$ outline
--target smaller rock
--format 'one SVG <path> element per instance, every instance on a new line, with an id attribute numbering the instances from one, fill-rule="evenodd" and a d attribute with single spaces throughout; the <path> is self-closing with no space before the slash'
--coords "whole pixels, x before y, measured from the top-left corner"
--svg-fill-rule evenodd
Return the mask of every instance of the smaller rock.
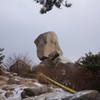
<path id="1" fill-rule="evenodd" d="M 24 98 L 35 96 L 40 95 L 40 94 L 48 92 L 49 90 L 47 86 L 43 86 L 45 87 L 41 87 L 31 88 L 25 88 L 21 94 L 21 97 Z"/>
<path id="2" fill-rule="evenodd" d="M 13 92 L 11 91 L 9 91 L 5 93 L 5 97 L 7 97 L 7 98 L 13 95 Z"/>

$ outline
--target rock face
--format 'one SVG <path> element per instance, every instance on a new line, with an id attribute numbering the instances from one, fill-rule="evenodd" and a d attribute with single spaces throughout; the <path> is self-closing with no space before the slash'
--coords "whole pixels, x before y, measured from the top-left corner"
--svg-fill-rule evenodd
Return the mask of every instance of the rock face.
<path id="1" fill-rule="evenodd" d="M 38 36 L 36 40 L 34 41 L 36 45 L 37 49 L 37 55 L 38 57 L 42 62 L 43 63 L 48 66 L 50 65 L 50 67 L 52 62 L 52 64 L 65 63 L 71 63 L 73 62 L 63 56 L 63 54 L 58 42 L 58 39 L 55 33 L 53 32 L 47 32 L 45 33 L 44 33 Z"/>
<path id="2" fill-rule="evenodd" d="M 51 53 L 56 52 L 60 55 L 62 55 L 62 51 L 60 47 L 59 46 L 57 37 L 55 33 L 53 32 L 47 32 L 45 33 L 44 33 L 37 37 L 38 38 L 34 41 L 37 47 L 37 56 L 38 56 L 40 60 L 44 60 L 44 59 L 48 58 L 48 57 Z"/>

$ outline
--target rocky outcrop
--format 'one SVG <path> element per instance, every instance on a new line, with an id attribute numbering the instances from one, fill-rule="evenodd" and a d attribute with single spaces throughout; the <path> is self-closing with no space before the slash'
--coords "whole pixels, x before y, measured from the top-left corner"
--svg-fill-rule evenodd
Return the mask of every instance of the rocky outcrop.
<path id="1" fill-rule="evenodd" d="M 42 61 L 41 63 L 46 65 L 47 66 L 52 66 L 52 64 L 56 64 L 55 65 L 59 63 L 72 63 L 72 61 L 64 57 L 61 49 L 59 45 L 57 35 L 53 32 L 45 32 L 47 33 L 40 34 L 34 42 L 35 42 L 37 49 L 37 54 L 38 58 Z"/>
<path id="2" fill-rule="evenodd" d="M 55 33 L 53 32 L 47 32 L 45 33 L 44 33 L 38 36 L 36 40 L 34 41 L 36 45 L 37 49 L 37 55 L 39 58 L 39 59 L 43 61 L 44 59 L 48 58 L 49 55 L 54 52 L 57 52 L 57 54 L 62 55 L 62 51 L 60 47 L 59 48 L 58 39 Z"/>
<path id="3" fill-rule="evenodd" d="M 75 63 L 73 63 L 68 59 L 63 56 L 62 52 L 58 52 L 58 51 L 62 51 L 61 50 L 57 44 L 57 46 L 54 44 L 58 43 L 57 37 L 54 32 L 46 32 L 48 33 L 44 33 L 39 36 L 35 41 L 35 43 L 37 47 L 37 54 L 40 60 L 42 60 L 40 64 L 39 64 L 35 70 L 37 72 L 41 72 L 53 79 L 60 83 L 61 83 L 70 87 L 78 91 L 85 90 L 85 89 L 92 90 L 99 90 L 100 92 L 100 85 L 99 85 L 100 83 L 99 78 L 100 80 L 100 76 L 98 73 L 98 75 L 94 73 L 93 73 L 85 68 L 85 67 L 79 64 Z M 38 78 L 40 82 L 47 83 L 47 81 L 41 78 Z M 55 41 L 55 43 L 53 42 L 51 41 Z M 46 37 L 51 37 L 49 38 Z M 57 38 L 54 38 L 55 37 Z M 54 46 L 51 46 L 52 45 Z M 42 58 L 44 59 L 41 59 Z"/>

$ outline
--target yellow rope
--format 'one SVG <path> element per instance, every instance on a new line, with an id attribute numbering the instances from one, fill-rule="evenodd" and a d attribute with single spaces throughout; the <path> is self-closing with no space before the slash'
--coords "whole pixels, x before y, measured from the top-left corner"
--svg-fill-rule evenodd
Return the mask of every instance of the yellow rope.
<path id="1" fill-rule="evenodd" d="M 69 91 L 69 92 L 74 94 L 74 93 L 78 92 L 68 87 L 61 84 L 50 78 L 44 74 L 43 73 L 39 73 L 37 74 L 43 77 L 51 82 L 56 85 L 62 88 L 67 91 Z"/>

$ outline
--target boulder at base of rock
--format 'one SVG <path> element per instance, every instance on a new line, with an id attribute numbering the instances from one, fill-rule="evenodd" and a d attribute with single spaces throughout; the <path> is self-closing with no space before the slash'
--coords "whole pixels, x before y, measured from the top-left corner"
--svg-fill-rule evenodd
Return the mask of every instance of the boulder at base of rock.
<path id="1" fill-rule="evenodd" d="M 37 47 L 37 55 L 39 58 L 39 59 L 43 61 L 44 59 L 48 58 L 48 57 L 52 52 L 56 52 L 60 55 L 62 55 L 62 51 L 59 46 L 57 37 L 55 33 L 53 32 L 47 32 L 45 33 L 44 33 L 37 37 L 37 40 L 36 38 L 35 43 Z"/>
<path id="2" fill-rule="evenodd" d="M 21 94 L 21 97 L 24 98 L 35 96 L 39 95 L 43 93 L 45 93 L 49 91 L 49 88 L 46 86 L 41 86 L 43 87 L 31 88 L 25 88 Z"/>

